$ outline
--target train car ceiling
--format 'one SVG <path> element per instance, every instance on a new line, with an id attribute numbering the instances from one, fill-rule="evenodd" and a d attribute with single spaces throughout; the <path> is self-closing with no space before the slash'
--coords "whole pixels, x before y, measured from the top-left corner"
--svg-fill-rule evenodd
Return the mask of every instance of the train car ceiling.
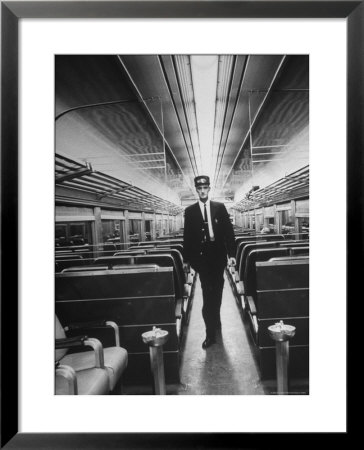
<path id="1" fill-rule="evenodd" d="M 278 55 L 101 55 L 65 55 L 56 57 L 56 144 L 57 164 L 61 162 L 66 166 L 57 165 L 56 182 L 59 188 L 72 188 L 92 192 L 101 199 L 105 196 L 128 204 L 133 196 L 136 207 L 141 208 L 152 192 L 156 206 L 176 210 L 196 200 L 192 179 L 198 174 L 207 173 L 213 181 L 213 197 L 236 206 L 240 210 L 249 207 L 246 198 L 253 186 L 259 186 L 255 196 L 266 187 L 270 195 L 274 182 L 302 169 L 308 175 L 304 182 L 308 184 L 309 65 L 309 56 Z M 211 104 L 208 112 L 203 108 Z"/>

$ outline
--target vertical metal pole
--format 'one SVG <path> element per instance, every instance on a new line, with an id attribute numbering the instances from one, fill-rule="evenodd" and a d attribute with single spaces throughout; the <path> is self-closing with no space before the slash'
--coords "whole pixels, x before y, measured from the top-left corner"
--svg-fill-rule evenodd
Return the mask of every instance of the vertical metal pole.
<path id="1" fill-rule="evenodd" d="M 249 129 L 250 155 L 251 159 L 250 163 L 251 167 L 251 175 L 253 179 L 253 161 L 252 146 L 253 148 L 252 141 L 252 133 L 251 114 L 251 101 L 250 103 L 251 96 L 251 92 L 249 92 L 248 106 L 249 118 Z"/>
<path id="2" fill-rule="evenodd" d="M 288 372 L 289 350 L 289 341 L 288 340 L 284 341 L 276 341 L 276 359 L 277 381 L 277 395 L 283 395 L 288 393 Z"/>
<path id="3" fill-rule="evenodd" d="M 166 157 L 165 138 L 164 125 L 163 106 L 163 102 L 160 98 L 161 112 L 161 117 L 162 131 L 163 139 L 162 137 L 163 144 L 164 162 L 164 173 L 165 183 L 167 183 L 167 166 Z"/>
<path id="4" fill-rule="evenodd" d="M 150 354 L 151 366 L 153 374 L 154 380 L 154 387 L 156 395 L 166 395 L 166 391 L 164 371 L 163 351 L 161 346 L 156 347 L 150 346 Z"/>

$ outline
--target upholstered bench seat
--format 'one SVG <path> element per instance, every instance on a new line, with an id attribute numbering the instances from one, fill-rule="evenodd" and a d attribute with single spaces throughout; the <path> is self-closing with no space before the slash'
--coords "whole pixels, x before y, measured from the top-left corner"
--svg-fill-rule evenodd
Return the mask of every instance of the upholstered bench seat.
<path id="1" fill-rule="evenodd" d="M 121 375 L 127 367 L 128 359 L 127 351 L 121 347 L 112 347 L 108 348 L 104 348 L 104 364 L 109 376 L 110 381 L 109 386 L 111 392 L 114 388 Z M 68 354 L 62 358 L 62 364 L 72 366 L 77 373 L 77 376 L 84 371 L 95 366 L 95 354 L 91 351 L 74 354 Z"/>

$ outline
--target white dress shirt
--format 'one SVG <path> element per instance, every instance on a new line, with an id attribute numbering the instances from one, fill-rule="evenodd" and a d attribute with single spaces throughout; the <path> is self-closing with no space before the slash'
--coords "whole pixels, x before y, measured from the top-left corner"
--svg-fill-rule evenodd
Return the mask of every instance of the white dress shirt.
<path id="1" fill-rule="evenodd" d="M 209 198 L 206 202 L 206 208 L 207 214 L 208 224 L 210 239 L 212 240 L 214 239 L 214 235 L 213 230 L 211 217 L 210 206 L 210 201 Z M 199 204 L 202 216 L 204 219 L 204 204 L 203 202 L 199 200 Z"/>

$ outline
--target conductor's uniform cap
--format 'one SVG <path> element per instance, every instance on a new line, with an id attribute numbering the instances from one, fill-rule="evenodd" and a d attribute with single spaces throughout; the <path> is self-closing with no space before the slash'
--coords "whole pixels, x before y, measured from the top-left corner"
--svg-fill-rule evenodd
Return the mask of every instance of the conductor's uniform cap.
<path id="1" fill-rule="evenodd" d="M 201 175 L 194 178 L 195 187 L 204 186 L 209 186 L 210 184 L 210 180 L 208 176 Z"/>

